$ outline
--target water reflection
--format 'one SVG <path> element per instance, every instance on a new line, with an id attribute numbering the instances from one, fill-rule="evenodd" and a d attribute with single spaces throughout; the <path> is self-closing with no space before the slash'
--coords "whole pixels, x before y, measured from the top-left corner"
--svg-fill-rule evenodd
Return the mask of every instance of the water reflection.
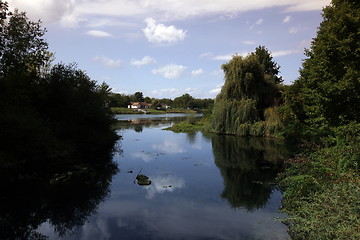
<path id="1" fill-rule="evenodd" d="M 59 239 L 61 225 L 66 233 L 74 231 L 73 235 L 66 234 L 60 239 L 67 240 L 127 239 L 131 240 L 168 239 L 223 239 L 254 239 L 281 240 L 288 239 L 285 226 L 273 219 L 281 215 L 277 212 L 280 205 L 281 193 L 275 190 L 273 183 L 276 172 L 282 165 L 278 162 L 282 157 L 281 143 L 258 139 L 244 139 L 228 136 L 176 133 L 161 130 L 174 122 L 157 120 L 151 123 L 135 124 L 125 121 L 123 126 L 117 126 L 124 139 L 122 143 L 123 154 L 115 156 L 114 160 L 118 162 L 121 171 L 112 178 L 111 174 L 105 174 L 102 182 L 99 176 L 96 184 L 89 183 L 91 187 L 87 187 L 86 180 L 72 181 L 67 184 L 53 186 L 50 182 L 38 184 L 35 196 L 29 198 L 29 202 L 36 202 L 37 206 L 24 211 L 27 216 L 21 226 L 31 226 L 32 231 L 38 227 L 37 231 L 53 239 Z M 12 223 L 8 216 L 14 216 L 10 211 L 16 211 L 15 207 L 6 210 L 6 202 L 1 199 L 1 220 L 6 218 L 9 227 Z M 133 182 L 139 173 L 145 174 L 152 181 L 150 186 L 140 186 Z M 68 223 L 65 217 L 59 217 L 57 222 L 50 216 L 62 214 L 62 209 L 72 214 Z M 65 205 L 70 203 L 73 193 L 78 204 L 67 211 Z M 22 204 L 27 197 L 25 193 L 19 196 L 18 205 Z M 137 124 L 143 126 L 141 133 L 136 129 Z M 111 193 L 105 201 L 99 204 L 108 195 L 111 182 Z M 14 201 L 15 197 L 7 196 L 8 202 Z M 57 202 L 49 205 L 50 200 L 55 198 Z M 25 191 L 23 186 L 18 192 Z M 88 192 L 92 187 L 96 190 Z M 94 204 L 87 204 L 88 200 Z"/>
<path id="2" fill-rule="evenodd" d="M 162 153 L 175 154 L 183 153 L 187 151 L 186 150 L 182 144 L 174 140 L 167 140 L 157 144 L 152 144 L 152 149 L 159 151 Z"/>
<path id="3" fill-rule="evenodd" d="M 276 175 L 280 169 L 284 153 L 282 143 L 274 140 L 255 138 L 241 138 L 233 136 L 213 136 L 212 141 L 212 147 L 215 159 L 215 165 L 219 168 L 224 180 L 225 187 L 220 197 L 226 198 L 233 208 L 239 208 L 244 207 L 249 210 L 257 209 L 262 207 L 267 203 L 274 188 L 274 182 Z"/>
<path id="4" fill-rule="evenodd" d="M 166 124 L 167 125 L 180 122 L 185 120 L 187 119 L 187 115 L 183 114 L 176 114 L 179 116 L 175 117 L 170 117 L 176 115 L 174 114 L 167 116 L 166 115 L 168 114 L 164 114 L 164 116 L 160 115 L 144 115 L 140 116 L 136 115 L 128 115 L 118 116 L 118 120 L 114 127 L 115 128 L 120 130 L 133 129 L 137 132 L 142 132 L 144 128 L 157 127 L 162 126 Z"/>
<path id="5" fill-rule="evenodd" d="M 95 212 L 99 204 L 107 197 L 110 192 L 110 185 L 113 175 L 118 171 L 116 166 L 111 160 L 112 154 L 92 155 L 96 160 L 102 159 L 105 164 L 100 164 L 92 165 L 82 164 L 85 160 L 75 161 L 82 163 L 68 166 L 66 171 L 59 170 L 50 164 L 43 164 L 39 170 L 26 173 L 22 170 L 21 174 L 11 174 L 1 175 L 0 180 L 0 239 L 47 239 L 47 236 L 41 234 L 37 231 L 38 227 L 47 222 L 51 225 L 56 233 L 60 236 L 73 233 L 86 222 L 88 217 Z M 35 170 L 37 166 L 33 166 Z"/>
<path id="6" fill-rule="evenodd" d="M 183 188 L 185 185 L 185 180 L 182 178 L 175 176 L 167 174 L 163 174 L 163 175 L 151 177 L 153 184 L 150 186 L 146 187 L 147 193 L 146 197 L 149 199 L 153 199 L 156 195 L 157 194 L 159 194 L 167 192 L 172 192 L 176 190 L 176 189 Z"/>

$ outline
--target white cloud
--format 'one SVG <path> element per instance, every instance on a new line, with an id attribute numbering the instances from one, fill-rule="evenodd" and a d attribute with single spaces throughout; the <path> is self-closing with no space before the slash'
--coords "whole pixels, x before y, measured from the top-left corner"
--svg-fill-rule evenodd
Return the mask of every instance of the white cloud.
<path id="1" fill-rule="evenodd" d="M 148 18 L 144 21 L 147 23 L 147 27 L 143 30 L 144 35 L 145 35 L 149 42 L 156 43 L 175 43 L 184 40 L 186 36 L 186 31 L 182 30 L 183 29 L 178 29 L 174 26 L 166 26 L 163 24 L 157 24 L 155 20 L 152 18 Z"/>
<path id="2" fill-rule="evenodd" d="M 165 88 L 167 89 L 153 90 L 152 93 L 157 95 L 159 94 L 166 93 L 177 93 L 178 91 L 178 89 L 174 88 Z"/>
<path id="3" fill-rule="evenodd" d="M 209 91 L 209 93 L 213 94 L 217 94 L 216 95 L 220 93 L 221 89 L 221 86 L 220 88 L 216 88 Z"/>
<path id="4" fill-rule="evenodd" d="M 272 52 L 272 56 L 275 57 L 277 57 L 289 55 L 301 52 L 302 51 L 296 50 L 279 50 L 281 51 L 276 51 Z"/>
<path id="5" fill-rule="evenodd" d="M 300 49 L 309 48 L 311 44 L 311 41 L 309 40 L 302 40 L 301 42 L 300 40 L 299 47 Z"/>
<path id="6" fill-rule="evenodd" d="M 223 85 L 224 84 L 219 84 L 216 86 L 217 87 L 209 91 L 210 94 L 214 94 L 215 95 L 219 94 Z"/>
<path id="7" fill-rule="evenodd" d="M 153 58 L 149 56 L 144 56 L 141 60 L 133 59 L 131 60 L 130 65 L 137 66 L 141 66 L 151 64 L 155 64 L 156 62 L 157 61 Z"/>
<path id="8" fill-rule="evenodd" d="M 202 58 L 204 58 L 210 57 L 214 54 L 211 52 L 207 52 L 202 54 L 199 56 Z"/>
<path id="9" fill-rule="evenodd" d="M 132 28 L 138 27 L 138 25 L 137 24 L 125 21 L 120 21 L 118 18 L 114 17 L 107 17 L 103 18 L 98 17 L 89 19 L 87 26 L 87 27 L 94 28 L 104 27 L 108 26 L 113 27 Z"/>
<path id="10" fill-rule="evenodd" d="M 198 70 L 193 70 L 191 73 L 191 74 L 193 77 L 198 76 L 204 73 L 204 70 L 202 69 L 196 69 Z"/>
<path id="11" fill-rule="evenodd" d="M 326 6 L 330 4 L 331 0 L 315 0 L 317 1 L 309 0 L 305 1 L 297 0 L 296 2 L 286 9 L 286 12 L 291 12 L 308 11 L 319 10 Z"/>
<path id="12" fill-rule="evenodd" d="M 257 20 L 255 24 L 258 25 L 262 24 L 263 23 L 263 19 L 261 18 Z"/>
<path id="13" fill-rule="evenodd" d="M 134 20 L 140 20 L 149 16 L 164 21 L 178 20 L 211 15 L 216 15 L 235 16 L 239 13 L 275 7 L 283 7 L 285 12 L 292 12 L 320 10 L 331 2 L 331 0 L 268 0 L 236 1 L 232 0 L 213 1 L 207 0 L 198 0 L 195 5 L 193 0 L 172 1 L 168 0 L 93 0 L 83 0 L 79 1 L 71 0 L 8 0 L 10 6 L 25 10 L 32 19 L 41 19 L 47 23 L 61 22 L 66 27 L 72 27 L 77 25 L 82 21 L 90 21 L 95 18 L 104 17 L 130 18 Z M 113 24 L 109 21 L 108 24 Z"/>
<path id="14" fill-rule="evenodd" d="M 217 76 L 219 76 L 223 74 L 223 72 L 220 68 L 219 70 L 214 70 L 212 73 L 212 75 Z"/>
<path id="15" fill-rule="evenodd" d="M 105 56 L 97 56 L 93 58 L 93 61 L 96 62 L 102 63 L 103 65 L 109 68 L 121 68 L 122 66 L 122 61 L 120 60 L 114 60 L 109 58 Z"/>
<path id="16" fill-rule="evenodd" d="M 28 1 L 20 0 L 8 0 L 9 4 L 11 8 L 17 8 L 21 11 L 26 11 L 28 16 L 33 20 L 41 19 L 44 23 L 52 23 L 60 21 L 63 17 L 73 10 L 74 6 L 72 0 L 46 0 L 48 1 L 40 0 L 26 0 Z"/>
<path id="17" fill-rule="evenodd" d="M 289 23 L 291 19 L 291 16 L 287 16 L 283 19 L 283 23 Z"/>
<path id="18" fill-rule="evenodd" d="M 301 29 L 298 27 L 292 27 L 289 29 L 289 33 L 291 34 L 295 34 L 298 33 Z"/>
<path id="19" fill-rule="evenodd" d="M 109 33 L 103 31 L 95 30 L 90 30 L 92 31 L 88 31 L 86 34 L 91 36 L 98 37 L 111 37 L 113 36 Z"/>
<path id="20" fill-rule="evenodd" d="M 160 89 L 151 91 L 148 95 L 153 97 L 160 98 L 171 98 L 173 99 L 187 93 L 194 97 L 199 97 L 199 93 L 200 95 L 202 92 L 195 88 L 188 88 L 184 89 L 176 88 L 167 88 L 163 89 Z"/>
<path id="21" fill-rule="evenodd" d="M 234 56 L 239 55 L 245 57 L 249 54 L 248 52 L 244 52 L 240 54 L 235 53 L 237 54 L 235 54 L 219 55 L 212 58 L 212 60 L 217 60 L 228 61 L 232 59 L 233 57 Z"/>
<path id="22" fill-rule="evenodd" d="M 200 93 L 198 89 L 194 88 L 187 88 L 182 92 L 187 93 L 192 96 L 198 95 Z"/>
<path id="23" fill-rule="evenodd" d="M 153 69 L 151 73 L 161 75 L 165 78 L 172 79 L 181 77 L 186 68 L 185 66 L 173 64 L 168 64 L 170 65 L 167 65 L 157 69 Z"/>
<path id="24" fill-rule="evenodd" d="M 250 45 L 254 45 L 257 43 L 255 41 L 251 41 L 247 40 L 249 41 L 242 41 L 243 44 Z"/>
<path id="25" fill-rule="evenodd" d="M 219 55 L 212 58 L 212 60 L 221 60 L 228 61 L 232 59 L 233 55 L 234 54 L 228 54 L 226 55 Z"/>

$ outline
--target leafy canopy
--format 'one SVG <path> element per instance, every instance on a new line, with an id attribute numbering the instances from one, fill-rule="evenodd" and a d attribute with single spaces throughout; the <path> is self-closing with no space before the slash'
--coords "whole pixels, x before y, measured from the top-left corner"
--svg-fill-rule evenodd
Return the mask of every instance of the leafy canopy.
<path id="1" fill-rule="evenodd" d="M 225 83 L 215 102 L 212 120 L 213 129 L 217 132 L 233 134 L 239 133 L 242 124 L 251 124 L 257 121 L 264 119 L 264 111 L 275 104 L 275 99 L 280 89 L 280 85 L 282 78 L 278 76 L 279 72 L 279 67 L 272 59 L 270 52 L 264 46 L 259 46 L 254 52 L 245 57 L 235 55 L 228 63 L 221 65 L 225 75 Z"/>
<path id="2" fill-rule="evenodd" d="M 327 6 L 323 11 L 323 21 L 318 29 L 317 36 L 313 40 L 310 48 L 306 52 L 307 56 L 300 71 L 300 76 L 291 87 L 287 97 L 289 104 L 299 121 L 310 125 L 317 129 L 324 129 L 333 126 L 339 126 L 354 121 L 359 121 L 360 117 L 360 24 L 360 2 L 352 0 L 333 0 L 331 5 Z"/>

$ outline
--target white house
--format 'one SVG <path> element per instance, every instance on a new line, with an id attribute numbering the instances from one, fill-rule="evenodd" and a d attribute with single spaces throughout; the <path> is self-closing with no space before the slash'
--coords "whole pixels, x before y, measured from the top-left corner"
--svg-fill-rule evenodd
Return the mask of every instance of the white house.
<path id="1" fill-rule="evenodd" d="M 128 108 L 133 109 L 147 109 L 151 107 L 153 105 L 145 102 L 130 102 L 130 105 L 128 105 Z"/>

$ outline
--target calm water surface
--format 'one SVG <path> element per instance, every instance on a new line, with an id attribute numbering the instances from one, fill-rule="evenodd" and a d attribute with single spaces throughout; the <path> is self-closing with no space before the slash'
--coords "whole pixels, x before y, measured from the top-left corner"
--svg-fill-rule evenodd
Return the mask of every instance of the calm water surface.
<path id="1" fill-rule="evenodd" d="M 200 133 L 188 134 L 161 130 L 174 122 L 171 118 L 161 119 L 156 115 L 156 121 L 151 122 L 150 115 L 132 116 L 117 116 L 125 121 L 117 125 L 118 133 L 124 137 L 119 144 L 123 152 L 114 156 L 119 165 L 120 171 L 112 180 L 109 197 L 101 203 L 83 226 L 74 230 L 73 234 L 66 234 L 60 238 L 50 223 L 44 223 L 37 230 L 51 239 L 134 239 L 139 240 L 148 239 L 289 239 L 286 226 L 276 219 L 283 216 L 278 211 L 281 199 L 281 193 L 273 182 L 277 172 L 280 168 L 284 152 L 284 147 L 281 142 L 261 139 L 210 135 L 206 136 Z M 149 177 L 151 186 L 139 186 L 134 179 L 139 172 Z"/>

